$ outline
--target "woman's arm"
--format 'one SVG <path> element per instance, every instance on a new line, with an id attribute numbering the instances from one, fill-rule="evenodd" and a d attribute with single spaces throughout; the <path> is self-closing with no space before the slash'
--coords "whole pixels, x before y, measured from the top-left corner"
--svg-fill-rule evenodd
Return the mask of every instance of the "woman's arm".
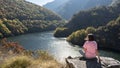
<path id="1" fill-rule="evenodd" d="M 88 48 L 83 48 L 85 53 L 86 53 L 87 49 Z"/>
<path id="2" fill-rule="evenodd" d="M 101 61 L 98 50 L 96 48 L 96 54 L 98 57 L 99 62 L 101 62 Z"/>

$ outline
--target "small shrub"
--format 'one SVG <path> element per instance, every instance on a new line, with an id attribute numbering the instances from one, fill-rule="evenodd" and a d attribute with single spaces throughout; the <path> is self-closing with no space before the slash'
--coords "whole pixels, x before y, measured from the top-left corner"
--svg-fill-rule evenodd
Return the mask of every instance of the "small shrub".
<path id="1" fill-rule="evenodd" d="M 70 34 L 71 34 L 70 30 L 67 28 L 62 27 L 64 28 L 62 28 L 58 27 L 60 28 L 56 28 L 56 30 L 54 32 L 54 36 L 57 37 L 66 37 Z"/>
<path id="2" fill-rule="evenodd" d="M 15 57 L 11 59 L 6 60 L 6 61 L 2 66 L 1 68 L 25 68 L 29 67 L 32 63 L 30 59 L 28 57 L 24 56 L 19 56 L 21 57 Z"/>
<path id="3" fill-rule="evenodd" d="M 86 27 L 86 32 L 87 34 L 91 33 L 95 33 L 96 31 L 97 30 L 93 27 L 88 27 L 87 29 Z"/>
<path id="4" fill-rule="evenodd" d="M 77 31 L 72 33 L 67 39 L 67 41 L 73 44 L 80 45 L 82 45 L 83 41 L 84 43 L 84 39 L 86 35 L 86 34 L 85 30 L 79 30 Z"/>
<path id="5" fill-rule="evenodd" d="M 54 60 L 53 56 L 50 55 L 45 51 L 38 50 L 34 53 L 37 54 L 38 59 L 43 61 L 47 61 Z"/>

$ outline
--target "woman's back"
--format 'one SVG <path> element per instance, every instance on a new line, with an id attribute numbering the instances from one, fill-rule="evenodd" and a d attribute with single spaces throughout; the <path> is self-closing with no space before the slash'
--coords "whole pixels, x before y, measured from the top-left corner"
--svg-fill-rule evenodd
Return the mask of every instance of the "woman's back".
<path id="1" fill-rule="evenodd" d="M 83 46 L 83 47 L 85 50 L 85 57 L 88 58 L 95 58 L 96 56 L 97 45 L 96 41 L 86 41 Z"/>

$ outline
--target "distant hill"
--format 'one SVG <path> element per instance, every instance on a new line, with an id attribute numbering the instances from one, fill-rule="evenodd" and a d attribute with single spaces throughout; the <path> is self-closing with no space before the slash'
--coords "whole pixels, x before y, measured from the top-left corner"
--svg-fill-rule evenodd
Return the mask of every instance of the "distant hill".
<path id="1" fill-rule="evenodd" d="M 49 10 L 40 6 L 34 4 L 26 1 L 24 0 L 0 0 L 0 36 L 3 37 L 13 35 L 17 35 L 30 32 L 37 32 L 49 30 L 53 30 L 54 29 L 58 26 L 62 24 L 63 24 L 64 21 L 62 21 L 62 18 L 56 14 Z"/>
<path id="2" fill-rule="evenodd" d="M 44 6 L 44 7 L 54 11 L 57 12 L 55 11 L 59 11 L 59 8 L 65 4 L 65 3 L 69 1 L 70 0 L 63 0 L 65 1 L 61 0 L 55 0 L 52 2 L 50 2 L 45 5 Z"/>
<path id="3" fill-rule="evenodd" d="M 65 1 L 61 2 L 62 3 L 64 4 L 60 5 L 55 2 L 59 0 L 56 0 L 52 2 L 45 5 L 44 7 L 48 8 L 54 11 L 59 14 L 64 18 L 66 19 L 70 19 L 73 15 L 81 10 L 84 10 L 89 9 L 94 7 L 103 6 L 107 6 L 111 4 L 112 2 L 112 0 L 69 0 L 66 2 L 67 1 L 63 2 Z"/>

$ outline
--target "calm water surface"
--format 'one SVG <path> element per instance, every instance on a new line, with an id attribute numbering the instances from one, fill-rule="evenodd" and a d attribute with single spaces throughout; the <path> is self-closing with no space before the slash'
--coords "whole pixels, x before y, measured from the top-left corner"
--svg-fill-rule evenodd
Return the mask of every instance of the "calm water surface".
<path id="1" fill-rule="evenodd" d="M 38 49 L 46 51 L 52 55 L 58 60 L 62 62 L 65 60 L 63 59 L 69 56 L 75 57 L 80 56 L 79 51 L 81 48 L 76 46 L 75 47 L 71 46 L 68 42 L 65 41 L 65 38 L 57 38 L 53 37 L 53 32 L 40 32 L 42 33 L 37 33 L 22 35 L 14 37 L 7 38 L 11 41 L 19 42 L 24 48 L 31 50 L 38 50 Z M 114 58 L 120 60 L 120 54 L 108 51 L 106 51 L 100 50 L 100 55 L 103 56 L 113 57 Z"/>

